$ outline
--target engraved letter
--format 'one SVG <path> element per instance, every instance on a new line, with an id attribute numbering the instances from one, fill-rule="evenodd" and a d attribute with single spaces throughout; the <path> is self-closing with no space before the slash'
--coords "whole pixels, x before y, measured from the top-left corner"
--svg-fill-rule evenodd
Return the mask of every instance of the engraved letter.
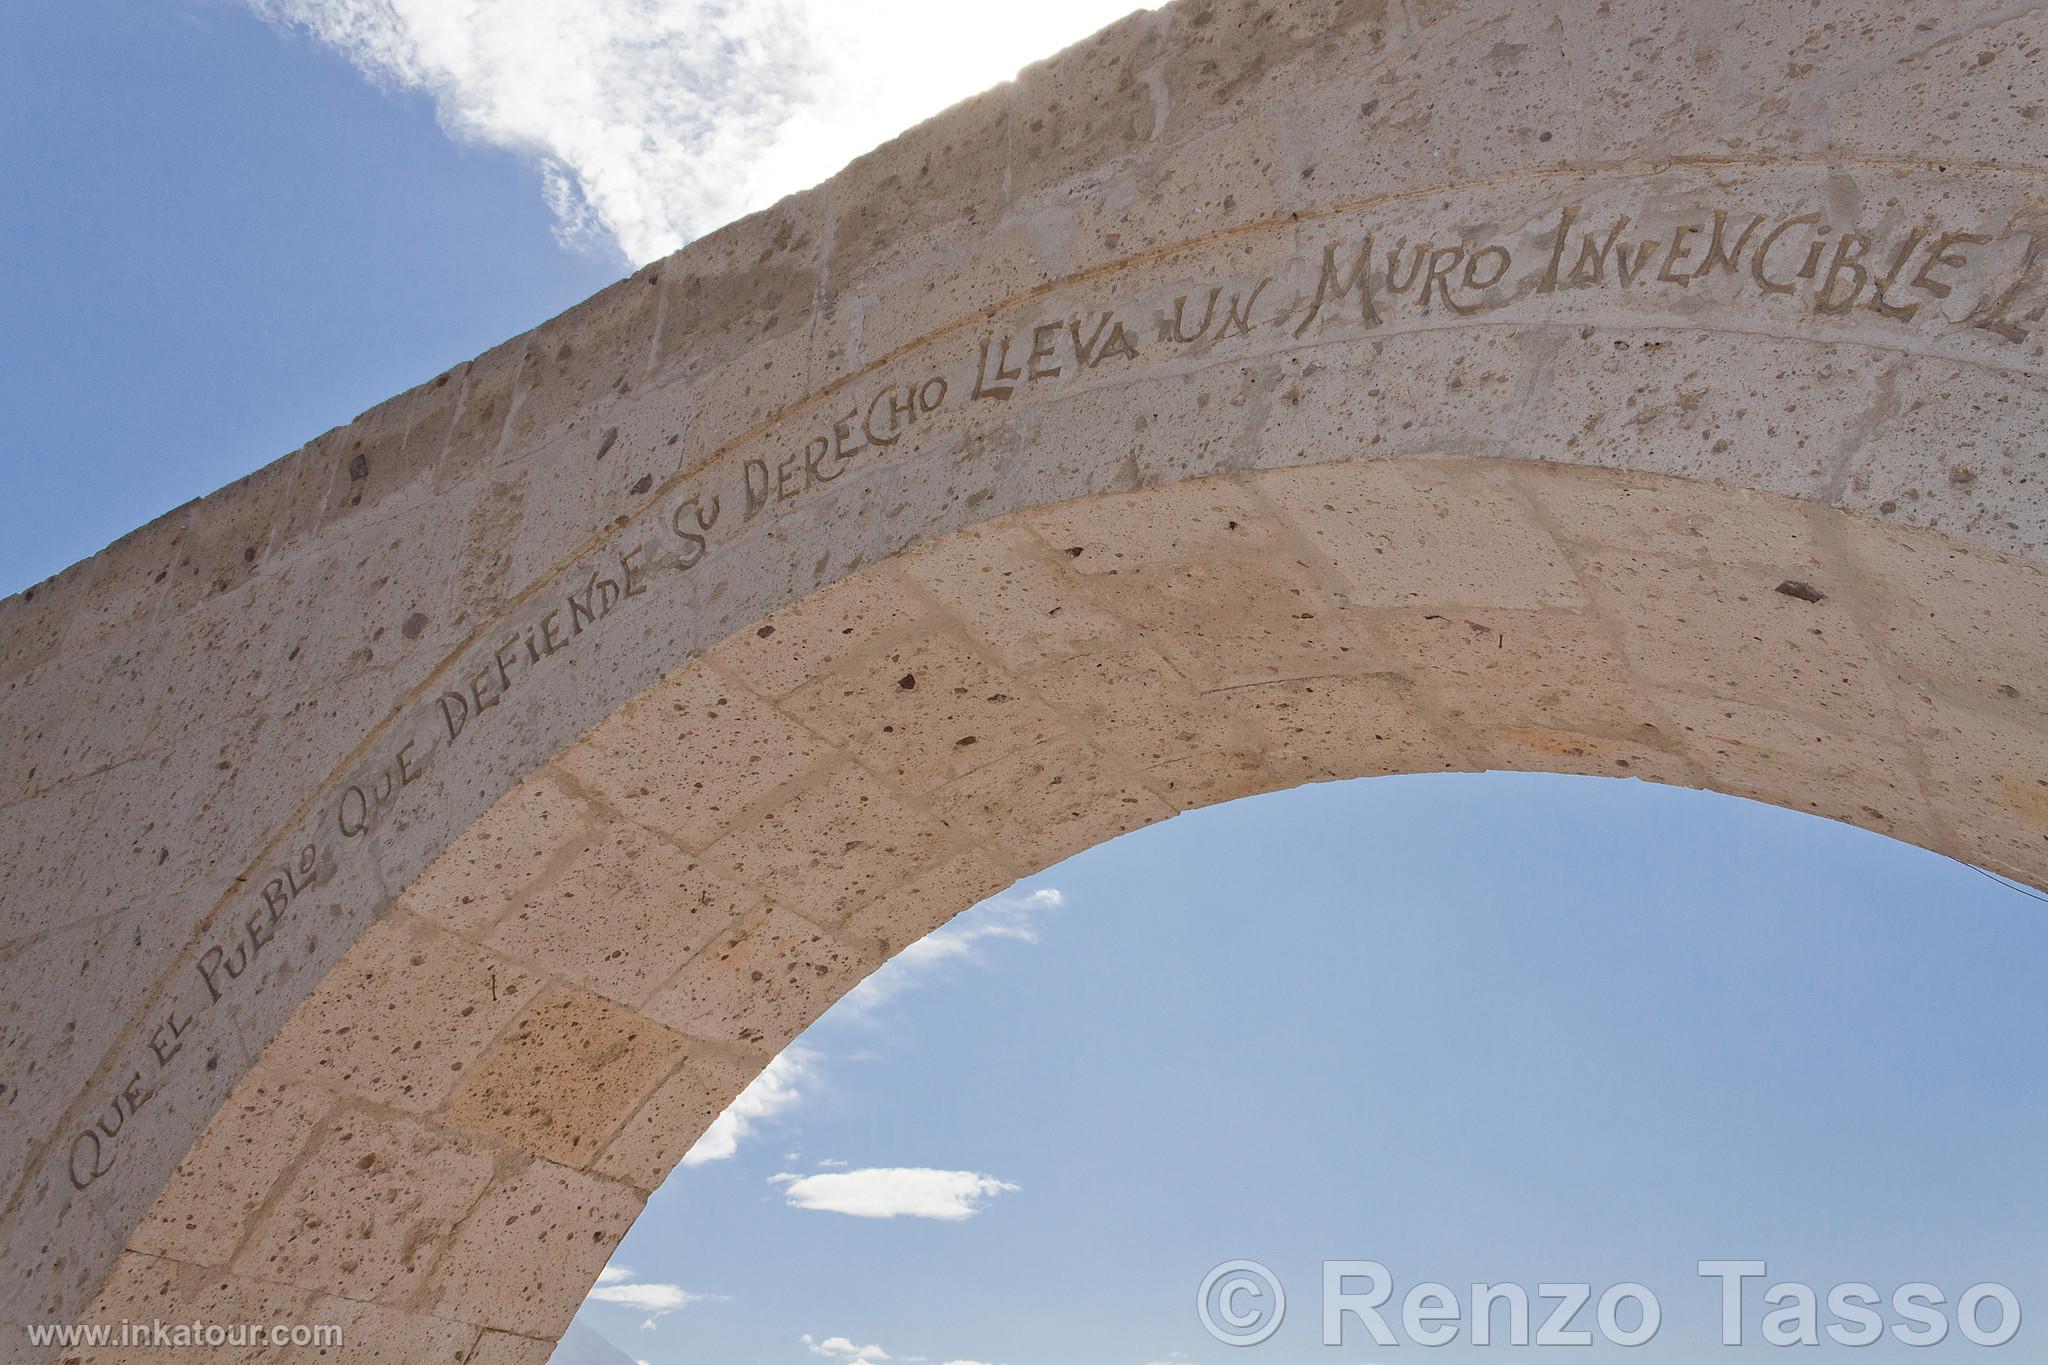
<path id="1" fill-rule="evenodd" d="M 445 691 L 439 700 L 451 743 L 458 737 L 469 715 L 469 707 L 467 701 L 459 692 Z"/>
<path id="2" fill-rule="evenodd" d="M 238 949 L 237 958 L 231 963 L 227 962 L 225 950 L 217 945 L 208 949 L 195 964 L 208 990 L 212 1002 L 217 1002 L 223 994 L 215 974 L 224 967 L 229 981 L 238 978 L 246 963 L 246 950 Z"/>
<path id="3" fill-rule="evenodd" d="M 260 906 L 246 917 L 244 927 L 249 940 L 252 955 L 274 939 L 275 926 L 279 917 L 274 907 Z"/>
<path id="4" fill-rule="evenodd" d="M 174 1013 L 165 1018 L 151 1036 L 149 1045 L 160 1066 L 166 1065 L 182 1048 L 181 1035 L 191 1023 L 191 1015 L 186 1015 L 182 1020 Z M 167 1043 L 163 1037 L 167 1030 L 171 1036 Z"/>
<path id="5" fill-rule="evenodd" d="M 619 600 L 620 592 L 619 585 L 608 577 L 600 578 L 594 569 L 591 582 L 595 585 L 599 606 L 597 614 L 600 619 L 606 617 Z"/>
<path id="6" fill-rule="evenodd" d="M 843 472 L 843 468 L 835 468 L 827 474 L 821 464 L 829 445 L 824 437 L 819 437 L 809 442 L 804 453 L 805 473 L 804 487 L 808 488 L 815 482 L 831 481 Z M 843 439 L 848 419 L 842 419 L 834 426 L 834 440 L 843 444 Z"/>
<path id="7" fill-rule="evenodd" d="M 518 656 L 515 648 L 519 642 L 519 637 L 514 635 L 494 651 L 493 661 L 496 665 L 499 679 L 499 691 L 501 695 L 509 691 L 509 670 L 512 664 L 517 662 Z M 513 651 L 509 660 L 507 656 L 508 650 Z"/>
<path id="8" fill-rule="evenodd" d="M 1557 228 L 1549 261 L 1537 287 L 1537 293 L 1551 293 L 1557 286 L 1562 257 L 1571 227 L 1579 213 L 1579 205 L 1569 205 L 1562 210 Z"/>
<path id="9" fill-rule="evenodd" d="M 1762 239 L 1751 261 L 1751 274 L 1758 286 L 1768 293 L 1793 294 L 1796 286 L 1788 282 L 1779 282 L 1769 277 L 1767 270 L 1770 252 L 1782 235 L 1799 225 L 1816 225 L 1821 222 L 1818 212 L 1791 218 L 1777 225 Z"/>
<path id="10" fill-rule="evenodd" d="M 489 679 L 491 668 L 487 666 L 478 670 L 468 678 L 468 692 L 475 712 L 480 715 L 482 710 L 499 704 L 501 698 L 494 695 L 488 702 L 481 696 L 481 684 Z"/>
<path id="11" fill-rule="evenodd" d="M 1755 214 L 1736 239 L 1732 247 L 1724 247 L 1724 235 L 1728 216 L 1726 210 L 1715 210 L 1710 240 L 1704 260 L 1692 278 L 1701 278 L 1718 266 L 1731 274 L 1737 271 L 1742 253 L 1755 231 L 1766 220 L 1763 214 Z"/>
<path id="12" fill-rule="evenodd" d="M 1593 234 L 1589 232 L 1582 237 L 1579 257 L 1566 281 L 1568 285 L 1592 284 L 1601 286 L 1605 280 L 1604 268 L 1606 260 L 1619 241 L 1620 235 L 1631 221 L 1629 215 L 1622 215 L 1611 228 L 1604 242 L 1597 243 Z M 1622 252 L 1625 262 L 1627 249 L 1623 245 Z"/>
<path id="13" fill-rule="evenodd" d="M 1078 366 L 1091 369 L 1095 360 L 1099 355 L 1098 347 L 1104 331 L 1110 324 L 1113 314 L 1105 310 L 1100 316 L 1087 342 L 1082 341 L 1080 333 L 1080 319 L 1073 319 L 1068 325 Z M 1053 373 L 1058 372 L 1056 367 Z"/>
<path id="14" fill-rule="evenodd" d="M 1129 340 L 1121 321 L 1116 319 L 1113 313 L 1104 311 L 1085 346 L 1080 339 L 1078 319 L 1070 323 L 1071 336 L 1079 362 L 1089 369 L 1095 368 L 1111 353 L 1121 353 L 1127 358 L 1137 358 L 1136 349 Z M 1109 338 L 1098 342 L 1106 325 L 1109 329 Z"/>
<path id="15" fill-rule="evenodd" d="M 1063 368 L 1057 365 L 1045 366 L 1040 363 L 1054 354 L 1053 341 L 1061 329 L 1059 323 L 1045 323 L 1032 328 L 1032 349 L 1027 359 L 1027 379 L 1034 380 L 1057 377 Z M 1075 330 L 1078 336 L 1078 323 Z"/>
<path id="16" fill-rule="evenodd" d="M 698 497 L 694 495 L 676 507 L 671 517 L 671 528 L 684 544 L 680 566 L 684 571 L 692 568 L 703 559 L 708 551 L 706 534 L 716 523 L 720 509 L 720 500 L 714 495 L 707 515 Z M 684 530 L 684 514 L 687 510 L 693 514 L 697 531 Z"/>
<path id="17" fill-rule="evenodd" d="M 1221 286 L 1214 286 L 1209 293 L 1202 321 L 1192 335 L 1186 334 L 1183 327 L 1184 311 L 1187 300 L 1185 294 L 1174 299 L 1174 314 L 1170 324 L 1162 313 L 1157 319 L 1158 339 L 1163 342 L 1169 340 L 1185 344 L 1198 340 L 1205 334 L 1212 319 L 1221 290 Z"/>
<path id="18" fill-rule="evenodd" d="M 1230 335 L 1233 326 L 1237 328 L 1238 335 L 1248 334 L 1251 329 L 1250 316 L 1260 294 L 1271 282 L 1271 277 L 1259 281 L 1253 288 L 1249 296 L 1243 300 L 1242 308 L 1239 307 L 1239 295 L 1234 294 L 1226 312 L 1225 319 L 1217 331 L 1216 339 L 1220 340 Z"/>
<path id="19" fill-rule="evenodd" d="M 1465 247 L 1461 244 L 1433 250 L 1430 256 L 1419 302 L 1426 311 L 1433 291 L 1439 288 L 1444 302 L 1456 313 L 1465 314 L 1474 311 L 1478 305 L 1460 306 L 1451 296 L 1450 272 L 1464 259 Z"/>
<path id="20" fill-rule="evenodd" d="M 869 443 L 886 446 L 893 444 L 900 439 L 908 422 L 914 419 L 917 408 L 915 401 L 907 397 L 900 402 L 895 389 L 891 388 L 879 391 L 870 402 L 863 421 L 863 433 Z M 888 406 L 888 424 L 885 430 L 878 431 L 874 420 L 877 410 L 885 401 Z"/>
<path id="21" fill-rule="evenodd" d="M 1817 312 L 1832 314 L 1846 313 L 1853 306 L 1869 278 L 1869 271 L 1861 263 L 1868 250 L 1868 240 L 1860 233 L 1848 231 L 1837 242 L 1831 263 L 1815 295 L 1814 306 Z M 1846 295 L 1838 298 L 1834 294 L 1837 283 L 1845 269 L 1851 274 L 1853 280 Z"/>
<path id="22" fill-rule="evenodd" d="M 2043 254 L 2040 238 L 2030 237 L 2028 247 L 2016 277 L 2010 286 L 1994 297 L 1988 294 L 1971 312 L 1967 320 L 1971 326 L 1987 330 L 2012 342 L 2022 342 L 2032 331 L 2009 319 L 2008 313 L 2036 279 L 2038 266 Z M 2037 309 L 2029 315 L 2029 320 L 2040 317 L 2043 310 Z"/>
<path id="23" fill-rule="evenodd" d="M 1874 292 L 1869 306 L 1880 315 L 1904 322 L 1912 319 L 1919 310 L 1920 304 L 1896 305 L 1887 300 L 1887 292 L 1903 272 L 1906 264 L 1916 250 L 1923 236 L 1923 229 L 1914 228 L 1894 256 L 1889 272 L 1881 276 L 1873 275 Z"/>
<path id="24" fill-rule="evenodd" d="M 745 501 L 744 520 L 751 520 L 768 502 L 771 483 L 765 462 L 759 459 L 748 459 L 743 466 Z"/>
<path id="25" fill-rule="evenodd" d="M 536 653 L 543 659 L 554 652 L 561 643 L 561 636 L 555 635 L 555 619 L 562 614 L 558 605 L 541 617 L 541 649 Z M 528 646 L 532 641 L 532 636 L 528 636 Z M 688 565 L 684 565 L 684 569 L 688 569 Z"/>
<path id="26" fill-rule="evenodd" d="M 360 836 L 367 828 L 370 802 L 368 797 L 360 786 L 352 785 L 344 790 L 338 807 L 337 818 L 339 827 L 344 836 L 351 838 Z M 349 806 L 352 796 L 357 804 L 356 816 L 351 820 Z M 231 972 L 231 976 L 239 973 Z"/>
<path id="27" fill-rule="evenodd" d="M 1494 243 L 1476 251 L 1467 259 L 1463 283 L 1467 288 L 1483 291 L 1499 283 L 1507 274 L 1511 267 L 1511 258 L 1507 248 Z M 1492 257 L 1498 261 L 1497 267 L 1489 277 L 1483 280 L 1477 278 L 1479 261 Z"/>
<path id="28" fill-rule="evenodd" d="M 1624 287 L 1632 285 L 1635 279 L 1641 274 L 1647 263 L 1648 258 L 1658 244 L 1657 239 L 1645 239 L 1637 243 L 1632 260 L 1628 243 L 1621 243 L 1615 253 L 1618 279 Z"/>
<path id="29" fill-rule="evenodd" d="M 1930 248 L 1929 255 L 1911 282 L 1914 287 L 1923 289 L 1938 299 L 1946 299 L 1953 291 L 1949 284 L 1933 279 L 1931 273 L 1936 267 L 1961 268 L 1967 264 L 1965 257 L 1959 253 L 1951 253 L 1950 248 L 1957 245 L 1976 245 L 1987 244 L 1993 240 L 1989 235 L 1975 233 L 1948 233 L 1937 239 Z"/>
<path id="30" fill-rule="evenodd" d="M 1405 280 L 1397 279 L 1399 257 L 1406 244 L 1405 237 L 1387 255 L 1386 280 L 1389 292 L 1396 294 L 1404 293 L 1414 286 L 1421 274 L 1425 256 L 1429 249 L 1429 243 L 1420 244 L 1416 247 L 1413 263 Z"/>
<path id="31" fill-rule="evenodd" d="M 847 441 L 853 434 L 853 426 L 858 416 L 858 409 L 847 413 L 834 424 L 833 439 L 833 452 L 836 459 L 843 463 L 866 447 L 867 443 L 864 436 L 860 443 L 848 448 Z M 820 477 L 837 477 L 838 470 L 833 475 Z"/>
<path id="32" fill-rule="evenodd" d="M 69 1175 L 75 1189 L 82 1191 L 112 1168 L 112 1159 L 104 1156 L 103 1146 L 97 1133 L 89 1128 L 78 1135 L 71 1147 L 69 1165 Z M 89 1140 L 91 1144 L 91 1161 L 86 1174 L 81 1178 L 79 1158 L 82 1147 Z"/>
<path id="33" fill-rule="evenodd" d="M 1326 244 L 1316 295 L 1307 314 L 1293 334 L 1298 338 L 1303 336 L 1318 317 L 1326 301 L 1341 302 L 1355 288 L 1359 290 L 1361 323 L 1369 328 L 1381 322 L 1372 297 L 1370 261 L 1374 239 L 1369 233 L 1361 243 L 1346 277 L 1340 280 L 1336 261 L 1337 243 Z M 1214 306 L 1218 290 L 1211 293 L 1210 308 Z M 1178 331 L 1179 304 L 1177 300 L 1175 326 Z M 1203 326 L 1206 330 L 1208 319 L 1206 313 Z"/>
<path id="34" fill-rule="evenodd" d="M 976 378 L 971 393 L 972 398 L 1007 399 L 1014 391 L 1014 381 L 1021 377 L 1021 370 L 1005 368 L 1009 341 L 1006 337 L 1001 340 L 994 371 L 989 369 L 989 352 L 991 341 L 985 338 L 981 344 Z"/>
<path id="35" fill-rule="evenodd" d="M 1588 283 L 1601 286 L 1605 281 L 1605 263 L 1620 241 L 1620 235 L 1630 222 L 1630 217 L 1624 214 L 1613 224 L 1604 242 L 1597 242 L 1594 234 L 1589 231 L 1582 236 L 1578 260 L 1566 282 L 1574 285 Z M 1627 245 L 1621 243 L 1621 255 L 1626 262 Z"/>
<path id="36" fill-rule="evenodd" d="M 1691 276 L 1674 274 L 1672 268 L 1690 254 L 1684 244 L 1687 237 L 1703 230 L 1703 224 L 1687 223 L 1674 228 L 1672 239 L 1659 271 L 1658 280 L 1689 287 Z"/>

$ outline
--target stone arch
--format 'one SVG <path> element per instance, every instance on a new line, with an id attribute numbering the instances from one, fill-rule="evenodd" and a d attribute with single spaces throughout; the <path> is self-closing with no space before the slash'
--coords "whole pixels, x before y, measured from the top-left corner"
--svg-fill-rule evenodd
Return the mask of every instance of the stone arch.
<path id="1" fill-rule="evenodd" d="M 340 1321 L 352 1342 L 406 1359 L 543 1359 L 619 1236 L 703 1128 L 785 1043 L 891 953 L 1016 878 L 1175 811 L 1310 781 L 1416 771 L 1515 768 L 1595 773 L 1712 788 L 1817 812 L 2046 881 L 2040 729 L 1994 720 L 2014 656 L 1979 594 L 2029 615 L 2048 605 L 2048 580 L 2036 569 L 1852 514 L 1665 477 L 1497 461 L 1365 462 L 1181 481 L 998 517 L 854 574 L 740 631 L 624 704 L 502 796 L 365 930 L 271 1039 L 143 1218 L 87 1320 L 168 1318 L 199 1302 L 216 1318 Z"/>
<path id="2" fill-rule="evenodd" d="M 5 1319 L 329 1317 L 397 1360 L 537 1361 L 651 1185 L 772 1051 L 892 950 L 1013 877 L 1172 810 L 1322 778 L 1453 767 L 1593 771 L 1711 787 L 1847 819 L 2038 884 L 2048 880 L 2042 314 L 2038 13 L 1767 12 L 1740 5 L 1183 4 L 1135 17 L 845 169 L 3 605 L 7 769 Z"/>

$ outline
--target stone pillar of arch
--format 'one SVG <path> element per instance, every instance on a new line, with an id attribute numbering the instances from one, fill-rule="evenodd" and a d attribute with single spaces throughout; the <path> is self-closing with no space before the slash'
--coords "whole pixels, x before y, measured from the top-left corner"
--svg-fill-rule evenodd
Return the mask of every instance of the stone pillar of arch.
<path id="1" fill-rule="evenodd" d="M 0 605 L 0 1322 L 24 1323 L 161 1318 L 340 1322 L 351 1359 L 539 1363 L 644 1200 L 715 1114 L 796 1033 L 890 954 L 1014 878 L 1175 811 L 1310 781 L 1422 770 L 1548 769 L 1707 787 L 1859 824 L 2039 886 L 2048 882 L 2048 238 L 2048 22 L 2039 8 L 1960 0 L 1762 5 L 1720 0 L 1188 0 L 1132 17 L 855 162 L 828 182 L 715 234 Z"/>

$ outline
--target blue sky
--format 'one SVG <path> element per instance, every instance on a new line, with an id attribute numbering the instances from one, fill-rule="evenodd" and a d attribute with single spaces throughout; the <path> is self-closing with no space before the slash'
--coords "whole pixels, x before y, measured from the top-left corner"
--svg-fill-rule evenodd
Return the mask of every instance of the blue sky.
<path id="1" fill-rule="evenodd" d="M 1028 881 L 818 1023 L 718 1139 L 658 1193 L 581 1322 L 657 1365 L 865 1359 L 1112 1364 L 1401 1360 L 1423 1348 L 1318 1347 L 1317 1263 L 1326 1258 L 1381 1259 L 1399 1281 L 1643 1280 L 1660 1294 L 1666 1325 L 1644 1360 L 1714 1359 L 1715 1292 L 1694 1271 L 1700 1257 L 1762 1256 L 1776 1279 L 2007 1283 L 2038 1320 L 2048 1309 L 2040 965 L 2048 959 L 2048 908 L 1957 864 L 1847 828 L 1726 799 L 1620 782 L 1493 776 L 1397 779 L 1303 790 L 1190 815 L 1092 851 Z M 0 591 L 14 591 L 577 301 L 655 252 L 827 172 L 852 151 L 1113 17 L 1122 5 L 1065 0 L 991 35 L 923 0 L 880 0 L 869 25 L 954 83 L 855 81 L 873 53 L 824 0 L 768 0 L 752 7 L 586 0 L 564 42 L 558 3 L 506 0 L 485 11 L 419 0 L 32 0 L 28 0 L 0 9 L 0 247 Z M 1279 1335 L 1243 1353 L 1208 1340 L 1193 1307 L 1205 1271 L 1239 1256 L 1269 1264 L 1293 1294 Z M 1955 1339 L 1931 1352 L 1884 1343 L 1853 1359 L 1970 1357 Z M 1443 1360 L 1542 1357 L 1458 1344 Z M 649 23 L 689 35 L 650 48 Z M 880 1201 L 895 1218 L 833 1211 Z"/>
<path id="2" fill-rule="evenodd" d="M 529 160 L 442 134 L 428 95 L 375 88 L 335 52 L 289 37 L 235 6 L 155 0 L 23 0 L 0 7 L 0 238 L 8 266 L 0 272 L 0 469 L 0 592 L 18 591 L 163 513 L 269 462 L 386 398 L 551 316 L 627 272 L 623 258 L 600 242 L 565 251 Z"/>

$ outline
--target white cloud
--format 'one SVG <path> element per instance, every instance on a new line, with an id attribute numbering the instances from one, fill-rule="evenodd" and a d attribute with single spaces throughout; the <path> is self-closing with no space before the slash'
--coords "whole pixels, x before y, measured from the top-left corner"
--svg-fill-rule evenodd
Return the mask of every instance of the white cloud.
<path id="1" fill-rule="evenodd" d="M 613 1263 L 601 1269 L 594 1285 L 586 1296 L 586 1302 L 621 1305 L 648 1311 L 653 1315 L 641 1323 L 642 1330 L 652 1330 L 658 1318 L 687 1305 L 713 1297 L 688 1291 L 676 1284 L 640 1281 L 636 1271 L 629 1266 Z"/>
<path id="2" fill-rule="evenodd" d="M 879 1362 L 891 1360 L 889 1354 L 878 1345 L 857 1345 L 844 1336 L 833 1336 L 820 1341 L 807 1333 L 802 1335 L 801 1340 L 813 1354 L 839 1360 L 863 1362 Z"/>
<path id="3" fill-rule="evenodd" d="M 586 1297 L 591 1301 L 623 1305 L 660 1312 L 668 1312 L 701 1300 L 704 1296 L 687 1291 L 676 1285 L 664 1283 L 628 1283 L 595 1286 Z"/>
<path id="4" fill-rule="evenodd" d="M 848 1007 L 857 1012 L 870 1013 L 935 972 L 954 964 L 982 964 L 980 945 L 992 940 L 1037 943 L 1042 919 L 1065 904 L 1063 894 L 1055 888 L 1041 888 L 1022 895 L 1000 895 L 980 903 L 898 953 L 845 997 Z"/>
<path id="5" fill-rule="evenodd" d="M 1036 0 L 1023 27 L 1007 9 L 958 5 L 957 0 L 560 0 L 245 0 L 258 13 L 334 46 L 379 84 L 428 92 L 449 135 L 514 150 L 540 167 L 543 194 L 565 237 L 604 235 L 636 264 L 651 260 L 740 215 L 826 178 L 853 157 L 1139 7 L 1136 0 Z"/>
<path id="6" fill-rule="evenodd" d="M 802 1100 L 801 1084 L 815 1075 L 813 1054 L 793 1047 L 776 1056 L 711 1124 L 681 1160 L 683 1166 L 696 1166 L 733 1157 L 741 1141 L 753 1135 L 758 1125 L 787 1111 Z"/>
<path id="7" fill-rule="evenodd" d="M 783 1184 L 786 1201 L 794 1207 L 872 1218 L 913 1217 L 958 1221 L 979 1213 L 996 1194 L 1016 1191 L 1018 1186 L 982 1173 L 924 1168 L 869 1168 L 804 1176 L 784 1173 L 771 1178 L 771 1183 Z"/>

